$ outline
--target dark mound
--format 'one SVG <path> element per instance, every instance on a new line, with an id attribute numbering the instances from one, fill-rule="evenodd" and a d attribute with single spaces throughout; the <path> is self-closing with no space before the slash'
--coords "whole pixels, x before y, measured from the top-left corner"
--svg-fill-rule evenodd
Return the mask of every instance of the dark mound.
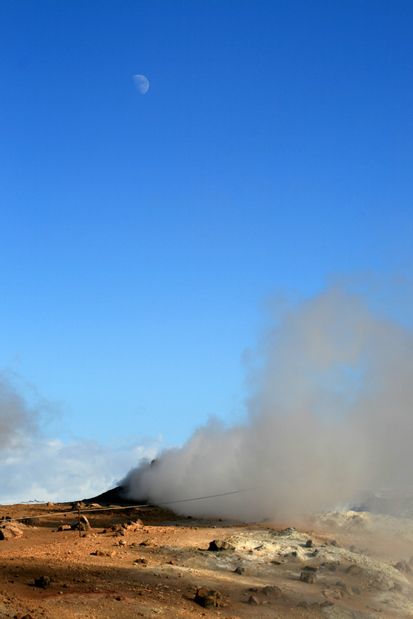
<path id="1" fill-rule="evenodd" d="M 83 499 L 83 502 L 87 504 L 94 503 L 98 503 L 102 505 L 131 505 L 146 504 L 146 501 L 136 501 L 132 499 L 126 497 L 127 489 L 123 486 L 118 486 L 94 497 L 86 499 Z"/>

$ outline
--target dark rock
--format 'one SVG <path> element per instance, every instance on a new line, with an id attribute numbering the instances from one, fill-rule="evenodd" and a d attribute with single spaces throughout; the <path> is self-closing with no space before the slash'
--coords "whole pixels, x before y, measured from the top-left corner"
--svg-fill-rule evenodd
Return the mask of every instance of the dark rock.
<path id="1" fill-rule="evenodd" d="M 321 566 L 322 568 L 332 572 L 335 572 L 340 564 L 338 561 L 328 561 L 330 562 L 325 562 L 321 564 Z"/>
<path id="2" fill-rule="evenodd" d="M 224 540 L 214 540 L 209 543 L 208 551 L 214 551 L 212 552 L 223 551 L 232 551 L 236 548 Z"/>
<path id="3" fill-rule="evenodd" d="M 87 506 L 87 504 L 82 501 L 77 501 L 79 502 L 73 502 L 71 506 L 71 507 L 73 511 L 86 508 Z"/>
<path id="4" fill-rule="evenodd" d="M 301 572 L 300 576 L 300 580 L 307 583 L 311 584 L 315 582 L 316 578 L 316 574 L 318 570 L 318 568 L 311 566 L 305 566 Z"/>
<path id="5" fill-rule="evenodd" d="M 287 528 L 282 530 L 277 533 L 280 536 L 288 536 L 294 534 L 296 531 L 297 530 L 293 527 L 289 527 Z"/>
<path id="6" fill-rule="evenodd" d="M 45 589 L 49 587 L 51 583 L 51 580 L 49 576 L 46 576 L 42 575 L 34 580 L 34 586 L 36 587 Z"/>
<path id="7" fill-rule="evenodd" d="M 252 595 L 248 598 L 247 603 L 251 605 L 256 605 L 256 606 L 260 604 L 259 600 L 258 599 L 255 595 Z"/>
<path id="8" fill-rule="evenodd" d="M 148 561 L 144 558 L 139 558 L 135 560 L 134 563 L 136 565 L 146 566 L 148 563 Z"/>
<path id="9" fill-rule="evenodd" d="M 235 568 L 234 573 L 241 575 L 245 574 L 245 568 L 241 566 L 239 566 Z"/>
<path id="10" fill-rule="evenodd" d="M 33 517 L 29 517 L 21 520 L 21 523 L 27 526 L 29 526 L 34 527 L 39 525 L 40 523 L 40 519 L 38 518 Z"/>
<path id="11" fill-rule="evenodd" d="M 312 539 L 308 539 L 305 544 L 305 547 L 310 548 L 312 548 L 313 544 L 313 543 Z"/>
<path id="12" fill-rule="evenodd" d="M 402 561 L 397 562 L 394 566 L 396 569 L 403 573 L 409 574 L 412 572 L 412 568 L 410 566 L 407 562 L 402 560 Z"/>
<path id="13" fill-rule="evenodd" d="M 281 597 L 282 593 L 282 590 L 278 587 L 274 585 L 267 585 L 262 588 L 261 591 L 265 596 L 270 597 L 277 598 Z"/>
<path id="14" fill-rule="evenodd" d="M 197 588 L 194 600 L 196 603 L 204 608 L 216 608 L 222 606 L 222 602 L 221 595 L 218 591 L 210 590 L 205 587 Z"/>
<path id="15" fill-rule="evenodd" d="M 71 525 L 71 529 L 74 530 L 78 530 L 85 531 L 90 530 L 91 527 L 89 521 L 86 516 L 82 515 L 81 515 L 80 519 L 80 523 L 78 520 L 72 522 Z"/>
<path id="16" fill-rule="evenodd" d="M 124 531 L 130 532 L 134 532 L 140 529 L 144 526 L 142 520 L 138 519 L 136 521 L 132 520 L 130 520 L 122 524 L 121 527 Z"/>
<path id="17" fill-rule="evenodd" d="M 362 574 L 363 573 L 363 569 L 359 565 L 353 564 L 346 569 L 346 573 L 358 576 Z"/>

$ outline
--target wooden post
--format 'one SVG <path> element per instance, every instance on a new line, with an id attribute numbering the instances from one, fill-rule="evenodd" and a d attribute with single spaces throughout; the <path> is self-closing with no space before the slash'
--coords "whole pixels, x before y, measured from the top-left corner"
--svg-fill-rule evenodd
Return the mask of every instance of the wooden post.
<path id="1" fill-rule="evenodd" d="M 80 505 L 78 502 L 78 525 L 79 533 L 79 537 L 81 537 L 81 522 L 80 517 L 81 519 L 80 512 Z"/>

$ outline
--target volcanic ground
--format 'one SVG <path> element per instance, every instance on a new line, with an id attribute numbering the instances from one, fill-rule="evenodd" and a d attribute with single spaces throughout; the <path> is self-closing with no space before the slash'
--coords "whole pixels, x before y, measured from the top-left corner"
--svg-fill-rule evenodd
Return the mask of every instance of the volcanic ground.
<path id="1" fill-rule="evenodd" d="M 112 618 L 156 617 L 289 618 L 313 617 L 369 619 L 376 618 L 413 617 L 413 520 L 373 515 L 366 512 L 338 512 L 326 514 L 300 524 L 287 522 L 250 524 L 185 518 L 150 505 L 130 508 L 124 505 L 91 503 L 78 506 L 69 504 L 41 504 L 0 506 L 0 543 L 0 617 L 21 619 Z"/>

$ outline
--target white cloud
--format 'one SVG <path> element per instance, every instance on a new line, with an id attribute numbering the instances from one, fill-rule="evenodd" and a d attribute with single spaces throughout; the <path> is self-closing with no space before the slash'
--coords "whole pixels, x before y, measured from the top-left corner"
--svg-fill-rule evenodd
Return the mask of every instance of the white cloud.
<path id="1" fill-rule="evenodd" d="M 93 496 L 110 488 L 117 484 L 131 468 L 144 458 L 151 459 L 155 457 L 160 445 L 160 441 L 149 444 L 125 444 L 116 446 L 104 445 L 91 441 L 80 441 L 64 442 L 58 439 L 34 437 L 26 440 L 23 446 L 2 449 L 0 453 L 0 464 L 2 472 L 2 482 L 0 490 L 0 503 L 13 503 L 33 500 L 46 501 L 61 501 L 81 499 Z"/>

